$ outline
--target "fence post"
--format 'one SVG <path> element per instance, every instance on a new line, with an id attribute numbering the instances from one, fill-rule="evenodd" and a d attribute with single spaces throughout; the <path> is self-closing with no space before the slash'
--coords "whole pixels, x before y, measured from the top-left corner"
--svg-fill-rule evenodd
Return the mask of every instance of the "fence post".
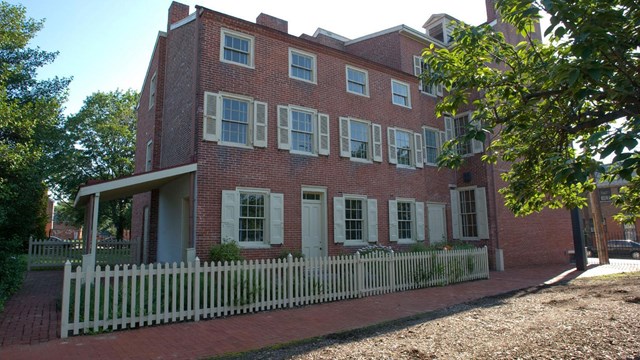
<path id="1" fill-rule="evenodd" d="M 389 259 L 390 259 L 389 263 L 389 267 L 390 281 L 389 282 L 390 292 L 396 292 L 396 288 L 395 269 L 395 252 L 392 250 L 390 254 L 388 254 Z"/>
<path id="2" fill-rule="evenodd" d="M 195 289 L 194 293 L 194 299 L 195 321 L 199 321 L 201 312 L 200 309 L 200 274 L 201 270 L 200 261 L 199 257 L 195 257 L 195 264 L 194 285 Z"/>
<path id="3" fill-rule="evenodd" d="M 364 287 L 364 265 L 361 258 L 361 254 L 357 251 L 355 257 L 356 261 L 357 277 L 357 288 L 358 298 L 361 298 L 362 296 L 363 291 Z"/>
<path id="4" fill-rule="evenodd" d="M 61 323 L 61 338 L 64 339 L 68 337 L 69 325 L 69 315 L 70 293 L 71 271 L 71 264 L 69 260 L 66 260 L 64 268 L 63 285 Z"/>
<path id="5" fill-rule="evenodd" d="M 28 257 L 28 271 L 32 270 L 31 269 L 32 262 L 33 246 L 33 237 L 31 236 L 29 236 L 29 240 Z"/>
<path id="6" fill-rule="evenodd" d="M 288 275 L 287 273 L 288 289 L 288 294 L 289 308 L 293 307 L 293 257 L 291 253 L 289 253 L 287 257 L 288 268 L 287 269 Z"/>

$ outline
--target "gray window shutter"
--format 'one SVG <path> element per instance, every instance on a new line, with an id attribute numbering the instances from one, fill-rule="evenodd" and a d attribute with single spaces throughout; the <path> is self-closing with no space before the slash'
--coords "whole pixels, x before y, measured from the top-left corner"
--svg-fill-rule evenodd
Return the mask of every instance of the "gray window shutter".
<path id="1" fill-rule="evenodd" d="M 290 148 L 290 137 L 289 112 L 289 108 L 285 106 L 277 106 L 278 116 L 278 149 L 289 150 Z"/>
<path id="2" fill-rule="evenodd" d="M 222 190 L 222 211 L 221 234 L 221 242 L 223 243 L 231 241 L 238 241 L 238 232 L 239 234 L 238 225 L 239 193 L 236 191 Z"/>
<path id="3" fill-rule="evenodd" d="M 456 190 L 450 190 L 451 204 L 451 217 L 452 225 L 453 239 L 461 239 L 460 222 L 460 211 L 459 192 Z"/>
<path id="4" fill-rule="evenodd" d="M 422 135 L 419 133 L 414 133 L 414 142 L 415 166 L 418 168 L 423 168 L 424 166 L 424 157 L 423 148 Z"/>
<path id="5" fill-rule="evenodd" d="M 367 205 L 367 216 L 368 238 L 368 242 L 377 243 L 378 239 L 378 220 L 377 203 L 377 199 L 366 199 Z"/>
<path id="6" fill-rule="evenodd" d="M 329 155 L 330 151 L 330 139 L 329 120 L 329 116 L 326 114 L 318 113 L 319 127 L 319 155 Z"/>
<path id="7" fill-rule="evenodd" d="M 423 60 L 422 57 L 418 56 L 413 56 L 414 66 L 414 75 L 418 77 L 421 75 L 422 71 L 422 64 Z M 421 92 L 423 89 L 421 80 L 418 81 L 419 89 Z"/>
<path id="8" fill-rule="evenodd" d="M 340 157 L 351 157 L 350 144 L 350 123 L 349 119 L 344 117 L 339 117 L 340 125 Z"/>
<path id="9" fill-rule="evenodd" d="M 389 240 L 392 242 L 398 242 L 398 230 L 397 207 L 397 201 L 393 200 L 389 200 Z"/>
<path id="10" fill-rule="evenodd" d="M 444 116 L 445 126 L 445 140 L 447 141 L 451 140 L 455 138 L 455 132 L 453 122 L 453 118 L 451 117 L 446 116 L 445 118 Z"/>
<path id="11" fill-rule="evenodd" d="M 472 152 L 475 154 L 483 152 L 483 142 L 473 139 L 472 142 Z M 471 124 L 476 127 L 475 128 L 479 130 L 481 129 L 481 125 L 480 121 L 471 120 Z"/>
<path id="12" fill-rule="evenodd" d="M 372 124 L 373 152 L 373 161 L 380 162 L 382 162 L 382 141 L 381 137 L 382 129 L 381 125 L 376 124 Z"/>
<path id="13" fill-rule="evenodd" d="M 272 193 L 270 195 L 270 211 L 269 215 L 270 219 L 270 244 L 272 245 L 283 244 L 284 236 L 284 194 Z"/>
<path id="14" fill-rule="evenodd" d="M 334 243 L 344 243 L 346 235 L 345 220 L 345 202 L 343 197 L 334 197 Z"/>
<path id="15" fill-rule="evenodd" d="M 217 116 L 218 112 L 218 101 L 219 103 L 218 95 L 210 92 L 205 92 L 204 97 L 204 109 L 203 132 L 203 139 L 210 141 L 218 141 L 218 124 L 219 120 Z"/>
<path id="16" fill-rule="evenodd" d="M 254 101 L 254 114 L 255 118 L 254 123 L 254 140 L 253 145 L 257 147 L 267 147 L 268 132 L 268 109 L 266 103 L 262 102 Z"/>
<path id="17" fill-rule="evenodd" d="M 439 96 L 443 96 L 443 85 L 439 83 L 439 84 L 436 85 L 436 95 Z"/>
<path id="18" fill-rule="evenodd" d="M 388 128 L 388 147 L 389 163 L 392 164 L 397 164 L 397 153 L 396 144 L 395 131 L 397 131 L 393 128 Z"/>
<path id="19" fill-rule="evenodd" d="M 489 239 L 489 234 L 488 217 L 486 197 L 486 190 L 483 186 L 475 189 L 476 214 L 477 218 L 478 234 L 479 239 Z"/>
<path id="20" fill-rule="evenodd" d="M 425 241 L 425 207 L 423 202 L 415 202 L 416 229 L 417 241 Z"/>

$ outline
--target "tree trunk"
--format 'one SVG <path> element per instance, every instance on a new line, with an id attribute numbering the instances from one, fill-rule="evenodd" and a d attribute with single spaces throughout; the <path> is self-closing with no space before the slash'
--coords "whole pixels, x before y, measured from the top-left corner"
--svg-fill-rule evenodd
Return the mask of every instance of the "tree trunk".
<path id="1" fill-rule="evenodd" d="M 602 215 L 601 211 L 600 202 L 596 195 L 595 190 L 589 193 L 590 206 L 592 218 L 594 223 L 594 241 L 596 245 L 596 249 L 598 256 L 600 265 L 609 264 L 609 257 L 608 253 L 607 242 L 604 236 L 604 231 L 602 221 Z"/>

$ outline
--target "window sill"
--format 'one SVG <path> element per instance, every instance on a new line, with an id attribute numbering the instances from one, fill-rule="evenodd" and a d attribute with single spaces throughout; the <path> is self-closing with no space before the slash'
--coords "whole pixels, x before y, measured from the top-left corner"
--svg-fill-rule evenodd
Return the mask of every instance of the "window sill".
<path id="1" fill-rule="evenodd" d="M 238 246 L 243 249 L 268 249 L 272 247 L 268 244 L 260 243 L 247 243 L 237 242 Z"/>
<path id="2" fill-rule="evenodd" d="M 246 68 L 250 69 L 254 69 L 256 68 L 252 65 L 236 62 L 222 58 L 222 59 L 219 60 L 223 63 L 235 65 Z"/>
<path id="3" fill-rule="evenodd" d="M 397 164 L 396 163 L 397 168 L 406 169 L 415 170 L 416 168 L 412 166 Z"/>
<path id="4" fill-rule="evenodd" d="M 350 160 L 354 162 L 365 164 L 372 164 L 373 162 L 371 160 L 367 159 L 363 159 L 350 157 Z"/>
<path id="5" fill-rule="evenodd" d="M 245 149 L 253 150 L 254 148 L 253 147 L 248 145 L 230 142 L 218 141 L 218 145 L 232 147 L 238 148 Z"/>
<path id="6" fill-rule="evenodd" d="M 309 80 L 301 78 L 296 77 L 289 75 L 289 78 L 295 80 L 303 82 L 308 84 L 317 85 L 317 81 L 315 80 Z"/>
<path id="7" fill-rule="evenodd" d="M 290 150 L 291 155 L 292 154 L 305 156 L 318 157 L 318 154 L 314 153 L 305 152 L 293 150 Z"/>
<path id="8" fill-rule="evenodd" d="M 393 103 L 393 105 L 401 107 L 406 109 L 410 109 L 409 110 L 413 108 L 409 105 L 409 106 L 401 104 L 395 103 Z"/>
<path id="9" fill-rule="evenodd" d="M 369 98 L 369 95 L 368 94 L 364 94 L 360 93 L 347 90 L 347 93 L 363 97 L 368 98 Z"/>
<path id="10" fill-rule="evenodd" d="M 399 239 L 397 243 L 400 245 L 409 245 L 416 244 L 417 242 L 416 240 L 408 239 Z"/>
<path id="11" fill-rule="evenodd" d="M 344 244 L 345 247 L 361 247 L 368 246 L 369 244 L 368 242 L 360 241 L 345 241 Z"/>

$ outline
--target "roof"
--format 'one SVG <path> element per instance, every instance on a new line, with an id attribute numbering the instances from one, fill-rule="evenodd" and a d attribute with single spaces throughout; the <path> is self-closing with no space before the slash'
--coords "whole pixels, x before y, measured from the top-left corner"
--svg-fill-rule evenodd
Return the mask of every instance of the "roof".
<path id="1" fill-rule="evenodd" d="M 126 197 L 153 190 L 183 175 L 197 171 L 197 163 L 192 164 L 184 165 L 156 171 L 149 172 L 88 185 L 82 186 L 79 190 L 74 203 L 75 207 L 86 205 L 90 197 L 95 194 L 100 193 L 100 199 L 104 201 Z"/>

